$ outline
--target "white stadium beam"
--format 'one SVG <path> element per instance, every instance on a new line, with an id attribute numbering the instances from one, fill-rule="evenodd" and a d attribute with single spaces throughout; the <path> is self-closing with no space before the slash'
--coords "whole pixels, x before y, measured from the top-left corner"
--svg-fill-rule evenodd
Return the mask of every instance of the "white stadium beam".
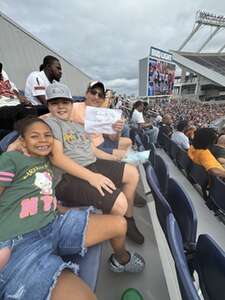
<path id="1" fill-rule="evenodd" d="M 187 37 L 178 50 L 179 51 L 181 51 L 191 39 L 196 32 L 200 29 L 201 25 L 199 22 L 197 26 L 195 26 L 195 27 L 192 31 L 190 35 Z"/>
<path id="2" fill-rule="evenodd" d="M 201 52 L 202 50 L 209 42 L 216 34 L 221 28 L 222 27 L 216 27 L 214 31 L 212 32 L 208 38 L 199 49 L 197 52 Z"/>
<path id="3" fill-rule="evenodd" d="M 219 49 L 218 53 L 221 53 L 225 48 L 225 44 Z"/>

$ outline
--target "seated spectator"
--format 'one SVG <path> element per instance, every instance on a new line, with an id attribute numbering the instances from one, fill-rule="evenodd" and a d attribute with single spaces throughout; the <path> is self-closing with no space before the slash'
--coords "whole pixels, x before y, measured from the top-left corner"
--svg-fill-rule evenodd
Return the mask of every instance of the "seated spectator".
<path id="1" fill-rule="evenodd" d="M 29 74 L 29 75 L 26 81 L 25 88 L 25 95 L 27 98 L 32 104 L 32 105 L 36 106 L 39 116 L 48 112 L 45 95 L 45 92 L 48 85 L 56 81 L 59 82 L 62 75 L 62 70 L 61 65 L 59 61 L 56 57 L 48 55 L 49 56 L 44 57 L 43 62 L 43 63 L 40 67 L 40 71 L 35 71 Z"/>
<path id="2" fill-rule="evenodd" d="M 6 130 L 6 134 L 13 130 L 14 123 L 18 120 L 21 119 L 30 114 L 35 115 L 37 111 L 31 107 L 31 104 L 26 97 L 22 96 L 19 92 L 15 84 L 11 81 L 6 73 L 3 69 L 2 63 L 0 63 L 0 129 Z"/>
<path id="3" fill-rule="evenodd" d="M 60 169 L 64 170 L 64 174 L 60 173 L 60 177 L 56 189 L 56 195 L 58 199 L 63 199 L 63 204 L 70 207 L 75 206 L 86 206 L 93 205 L 108 214 L 125 214 L 128 226 L 127 234 L 130 239 L 139 244 L 144 243 L 144 238 L 136 226 L 133 214 L 133 204 L 136 190 L 139 179 L 139 175 L 136 167 L 128 164 L 105 160 L 105 153 L 97 148 L 92 149 L 90 139 L 80 124 L 70 121 L 73 104 L 71 94 L 67 86 L 57 83 L 48 86 L 46 90 L 47 100 L 50 115 L 46 120 L 52 129 L 55 140 L 52 153 L 52 161 L 53 165 Z"/>
<path id="4" fill-rule="evenodd" d="M 149 143 L 156 143 L 159 131 L 157 127 L 154 126 L 150 123 L 146 123 L 144 119 L 143 112 L 144 108 L 144 104 L 142 101 L 138 101 L 134 103 L 133 108 L 131 112 L 131 124 L 138 127 L 136 128 L 139 128 L 144 129 L 146 134 L 149 136 Z"/>
<path id="5" fill-rule="evenodd" d="M 114 97 L 113 92 L 111 89 L 106 89 L 105 94 L 105 100 L 101 106 L 102 107 L 108 108 L 112 108 L 113 104 Z"/>
<path id="6" fill-rule="evenodd" d="M 177 127 L 177 131 L 174 132 L 171 137 L 171 140 L 175 142 L 179 147 L 185 150 L 188 150 L 190 146 L 188 137 L 184 134 L 184 133 L 188 126 L 188 121 L 184 120 L 182 120 L 178 123 Z"/>
<path id="7" fill-rule="evenodd" d="M 43 120 L 35 118 L 27 120 L 20 127 L 21 141 L 28 152 L 29 156 L 16 152 L 3 153 L 0 158 L 0 217 L 0 272 L 1 276 L 0 285 L 0 299 L 21 299 L 82 300 L 96 300 L 95 296 L 88 286 L 78 277 L 79 266 L 75 263 L 63 261 L 62 256 L 76 254 L 82 256 L 88 251 L 88 247 L 110 240 L 114 252 L 108 260 L 110 270 L 117 273 L 126 272 L 138 273 L 143 271 L 145 264 L 144 260 L 138 253 L 129 253 L 125 245 L 125 238 L 127 226 L 125 219 L 119 216 L 92 214 L 93 209 L 89 207 L 82 210 L 72 209 L 62 212 L 57 207 L 57 201 L 55 195 L 55 186 L 54 173 L 49 158 L 54 142 L 51 129 Z"/>
<path id="8" fill-rule="evenodd" d="M 212 153 L 217 160 L 224 166 L 225 164 L 225 135 L 221 135 L 218 139 L 216 144 L 213 144 L 210 148 L 211 153 Z"/>
<path id="9" fill-rule="evenodd" d="M 0 64 L 0 107 L 5 106 L 15 106 L 19 104 L 29 105 L 31 104 L 28 99 L 20 94 L 15 84 L 9 80 L 9 78 L 7 74 L 3 69 L 3 66 L 1 62 Z"/>
<path id="10" fill-rule="evenodd" d="M 172 118 L 170 114 L 165 114 L 162 119 L 162 121 L 159 125 L 158 142 L 161 146 L 163 143 L 163 135 L 167 135 L 170 138 L 173 132 L 172 123 L 173 123 Z"/>
<path id="11" fill-rule="evenodd" d="M 191 144 L 192 144 L 196 130 L 197 130 L 195 126 L 194 125 L 190 125 L 184 132 L 187 137 L 188 137 L 190 145 Z"/>
<path id="12" fill-rule="evenodd" d="M 204 167 L 206 171 L 213 175 L 225 178 L 225 170 L 223 167 L 213 155 L 210 150 L 211 146 L 216 142 L 217 136 L 216 132 L 211 128 L 201 128 L 196 131 L 193 142 L 193 145 L 189 147 L 188 154 L 188 155 L 194 163 L 198 164 Z"/>
<path id="13" fill-rule="evenodd" d="M 155 126 L 158 127 L 159 127 L 159 126 L 162 121 L 162 116 L 161 115 L 157 115 L 154 122 L 155 122 Z"/>
<path id="14" fill-rule="evenodd" d="M 119 160 L 124 157 L 128 149 L 131 145 L 131 140 L 127 137 L 121 137 L 121 133 L 124 128 L 124 120 L 119 120 L 113 125 L 113 129 L 118 133 L 113 135 L 104 135 L 97 133 L 91 135 L 92 142 L 94 146 L 109 154 L 112 160 Z M 105 89 L 103 83 L 99 81 L 95 81 L 90 83 L 86 92 L 85 102 L 79 103 L 74 103 L 71 118 L 72 122 L 78 123 L 84 126 L 85 114 L 86 106 L 100 107 L 104 101 L 105 95 Z"/>

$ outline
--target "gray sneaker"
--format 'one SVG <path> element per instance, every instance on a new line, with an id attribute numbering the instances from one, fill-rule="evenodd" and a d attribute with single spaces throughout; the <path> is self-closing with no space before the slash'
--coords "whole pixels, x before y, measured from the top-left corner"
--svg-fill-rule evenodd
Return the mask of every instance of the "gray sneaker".
<path id="1" fill-rule="evenodd" d="M 126 272 L 135 273 L 139 273 L 143 271 L 145 267 L 145 262 L 142 256 L 137 253 L 130 253 L 130 259 L 128 263 L 124 265 L 123 265 L 118 262 L 113 254 L 111 256 L 109 259 L 109 267 L 111 271 L 118 273 Z"/>

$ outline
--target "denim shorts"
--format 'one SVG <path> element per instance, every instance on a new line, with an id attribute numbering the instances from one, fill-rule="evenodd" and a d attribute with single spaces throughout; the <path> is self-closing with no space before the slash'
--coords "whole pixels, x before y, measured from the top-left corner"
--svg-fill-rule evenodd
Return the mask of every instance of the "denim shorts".
<path id="1" fill-rule="evenodd" d="M 63 269 L 70 269 L 76 275 L 79 270 L 79 266 L 71 262 L 65 262 L 60 256 L 78 254 L 82 256 L 86 253 L 85 242 L 85 233 L 88 221 L 89 214 L 92 209 L 91 207 L 83 210 L 78 210 L 72 209 L 64 214 L 58 215 L 54 221 L 39 230 L 19 236 L 17 238 L 0 243 L 0 249 L 8 246 L 12 250 L 10 258 L 8 262 L 0 272 L 0 299 L 32 300 L 46 300 L 50 299 L 52 291 Z"/>

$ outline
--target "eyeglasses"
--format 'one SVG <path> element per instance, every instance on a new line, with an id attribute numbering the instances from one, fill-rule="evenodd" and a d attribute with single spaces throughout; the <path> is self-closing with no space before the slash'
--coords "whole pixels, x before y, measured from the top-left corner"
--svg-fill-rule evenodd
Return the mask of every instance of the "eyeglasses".
<path id="1" fill-rule="evenodd" d="M 100 98 L 104 98 L 105 97 L 104 93 L 102 93 L 94 89 L 91 89 L 90 92 L 93 96 L 97 96 L 96 95 Z"/>

